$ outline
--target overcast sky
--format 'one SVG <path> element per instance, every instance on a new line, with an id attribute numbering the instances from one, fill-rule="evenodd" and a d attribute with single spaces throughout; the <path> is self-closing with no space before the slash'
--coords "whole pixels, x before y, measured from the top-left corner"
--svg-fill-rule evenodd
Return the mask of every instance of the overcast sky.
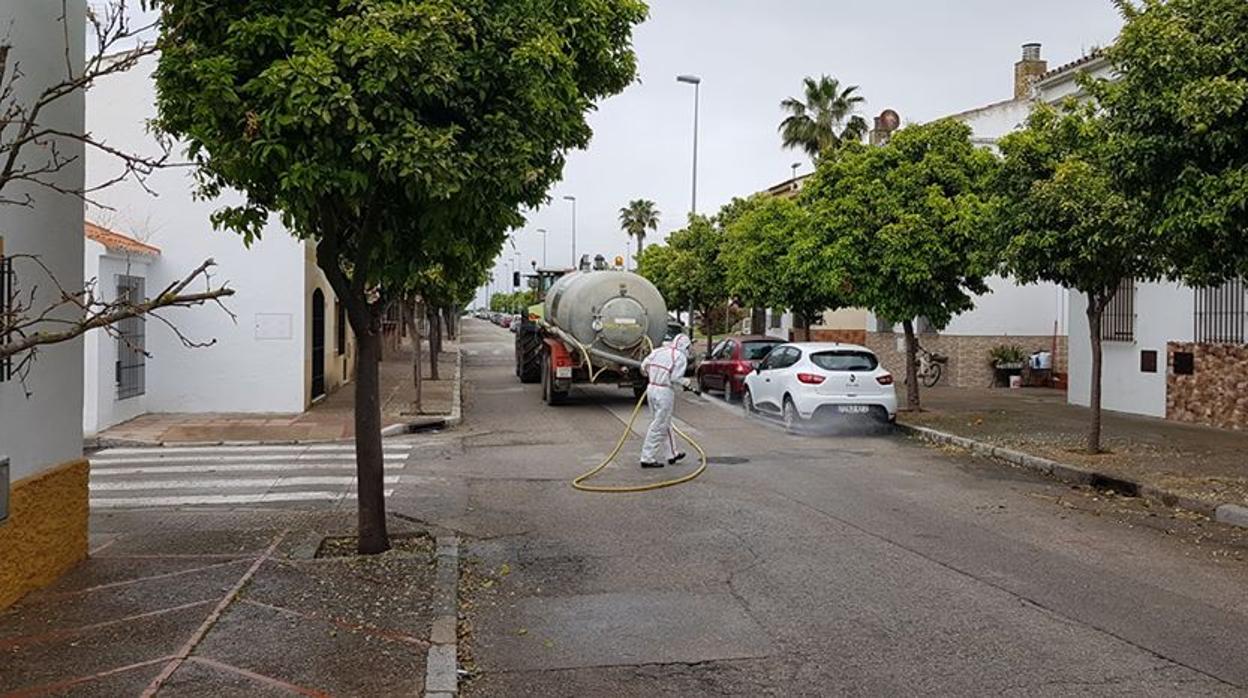
<path id="1" fill-rule="evenodd" d="M 858 84 L 867 101 L 862 113 L 869 119 L 889 107 L 901 113 L 904 122 L 924 121 L 1012 97 L 1014 63 L 1020 58 L 1022 43 L 1040 42 L 1050 66 L 1062 65 L 1114 40 L 1121 22 L 1108 0 L 900 0 L 876 3 L 820 0 L 653 0 L 651 18 L 635 32 L 641 82 L 603 103 L 591 120 L 596 135 L 588 150 L 570 155 L 563 182 L 552 190 L 553 203 L 529 216 L 529 224 L 516 238 L 525 263 L 542 255 L 537 228 L 549 229 L 548 258 L 552 265 L 570 261 L 570 205 L 561 196 L 577 196 L 578 252 L 624 253 L 625 239 L 618 226 L 618 209 L 634 197 L 654 200 L 663 216 L 658 238 L 683 225 L 691 203 L 692 86 L 676 83 L 676 74 L 691 73 L 702 76 L 697 208 L 707 214 L 735 196 L 744 196 L 789 178 L 791 164 L 801 162 L 799 173 L 810 171 L 809 159 L 800 152 L 782 150 L 777 132 L 782 98 L 799 95 L 803 76 L 827 73 L 847 84 Z"/>
<path id="2" fill-rule="evenodd" d="M 875 3 L 840 0 L 651 0 L 651 18 L 634 32 L 640 81 L 606 102 L 590 118 L 596 134 L 588 150 L 571 153 L 563 181 L 551 190 L 552 204 L 529 215 L 529 224 L 514 237 L 524 266 L 542 259 L 542 242 L 535 229 L 548 229 L 548 262 L 559 266 L 571 262 L 571 205 L 562 196 L 577 196 L 578 253 L 602 253 L 609 258 L 624 254 L 626 239 L 618 226 L 618 209 L 635 197 L 654 200 L 663 217 L 655 243 L 685 222 L 691 201 L 693 87 L 675 82 L 676 74 L 691 73 L 702 76 L 698 192 L 699 212 L 712 212 L 734 196 L 745 196 L 790 177 L 791 163 L 802 162 L 800 172 L 810 172 L 809 158 L 798 151 L 782 151 L 776 129 L 782 116 L 778 104 L 785 96 L 799 96 L 802 77 L 826 73 L 861 88 L 867 121 L 888 107 L 900 112 L 904 122 L 925 121 L 1012 97 L 1013 65 L 1020 57 L 1022 43 L 1040 42 L 1051 67 L 1063 64 L 1113 40 L 1121 23 L 1109 0 L 897 0 Z"/>

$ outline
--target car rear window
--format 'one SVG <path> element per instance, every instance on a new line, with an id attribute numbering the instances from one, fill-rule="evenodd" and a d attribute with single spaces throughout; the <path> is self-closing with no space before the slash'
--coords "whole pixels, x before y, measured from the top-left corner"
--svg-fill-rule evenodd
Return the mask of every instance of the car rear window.
<path id="1" fill-rule="evenodd" d="M 756 342 L 744 342 L 742 346 L 742 359 L 752 361 L 761 360 L 775 347 L 783 343 L 780 342 L 754 341 Z"/>
<path id="2" fill-rule="evenodd" d="M 830 371 L 872 371 L 878 367 L 878 361 L 875 355 L 862 351 L 829 351 L 812 354 L 810 358 L 815 365 L 822 369 Z"/>

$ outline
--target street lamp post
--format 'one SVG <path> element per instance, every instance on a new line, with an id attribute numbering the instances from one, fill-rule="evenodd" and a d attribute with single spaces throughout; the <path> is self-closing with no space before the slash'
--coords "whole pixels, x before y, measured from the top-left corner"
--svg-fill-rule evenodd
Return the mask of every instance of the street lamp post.
<path id="1" fill-rule="evenodd" d="M 542 238 L 542 265 L 544 269 L 547 265 L 547 239 L 548 231 L 545 229 L 537 229 L 537 233 L 541 234 Z"/>
<path id="2" fill-rule="evenodd" d="M 693 155 L 692 180 L 691 214 L 697 214 L 697 180 L 698 158 L 698 136 L 700 89 L 701 77 L 694 75 L 686 74 L 677 76 L 676 80 L 681 83 L 694 85 Z M 688 314 L 689 318 L 689 337 L 693 339 L 694 309 L 692 300 L 691 300 Z"/>
<path id="3" fill-rule="evenodd" d="M 566 195 L 562 199 L 571 202 L 572 206 L 572 269 L 578 268 L 576 241 L 576 196 Z"/>

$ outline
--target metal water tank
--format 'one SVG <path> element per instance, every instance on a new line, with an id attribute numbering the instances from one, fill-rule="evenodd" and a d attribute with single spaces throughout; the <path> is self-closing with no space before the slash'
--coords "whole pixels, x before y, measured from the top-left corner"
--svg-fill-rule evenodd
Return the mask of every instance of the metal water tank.
<path id="1" fill-rule="evenodd" d="M 595 344 L 626 352 L 641 348 L 647 335 L 655 347 L 662 343 L 666 327 L 667 311 L 664 300 L 654 285 L 645 278 L 631 272 L 603 270 L 573 272 L 558 279 L 547 292 L 544 310 L 545 320 L 574 337 L 587 347 Z"/>

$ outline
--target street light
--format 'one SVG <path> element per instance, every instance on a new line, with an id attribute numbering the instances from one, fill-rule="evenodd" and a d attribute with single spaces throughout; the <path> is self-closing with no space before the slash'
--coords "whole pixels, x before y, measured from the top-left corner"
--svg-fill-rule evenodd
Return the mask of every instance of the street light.
<path id="1" fill-rule="evenodd" d="M 537 229 L 537 233 L 541 234 L 542 238 L 542 265 L 544 269 L 547 265 L 547 239 L 548 231 L 545 229 Z"/>
<path id="2" fill-rule="evenodd" d="M 697 214 L 697 176 L 698 154 L 698 133 L 700 90 L 701 77 L 693 75 L 679 75 L 676 79 L 681 83 L 694 85 L 694 102 L 693 153 L 692 180 L 692 189 L 691 212 Z"/>
<path id="3" fill-rule="evenodd" d="M 676 79 L 679 83 L 690 84 L 694 86 L 694 106 L 693 149 L 692 182 L 691 214 L 697 214 L 697 196 L 698 132 L 700 89 L 701 77 L 693 75 L 686 74 L 677 76 Z M 689 320 L 689 337 L 693 339 L 694 308 L 691 300 L 688 314 Z"/>
<path id="4" fill-rule="evenodd" d="M 572 202 L 572 268 L 578 268 L 576 244 L 576 196 L 566 195 L 562 199 Z"/>

